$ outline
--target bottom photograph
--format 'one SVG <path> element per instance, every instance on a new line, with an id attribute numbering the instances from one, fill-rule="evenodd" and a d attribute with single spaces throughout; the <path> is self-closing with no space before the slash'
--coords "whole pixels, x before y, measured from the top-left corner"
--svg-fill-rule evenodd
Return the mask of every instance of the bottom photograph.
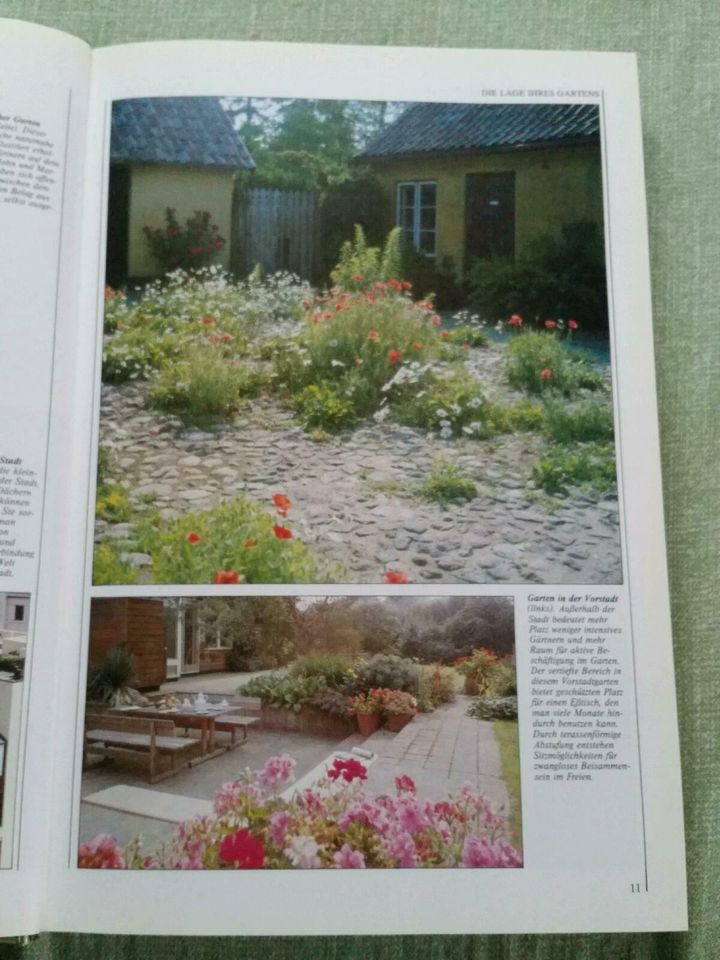
<path id="1" fill-rule="evenodd" d="M 513 598 L 492 596 L 215 597 L 94 598 L 91 603 L 79 832 L 78 867 L 94 869 L 520 868 L 523 864 Z"/>

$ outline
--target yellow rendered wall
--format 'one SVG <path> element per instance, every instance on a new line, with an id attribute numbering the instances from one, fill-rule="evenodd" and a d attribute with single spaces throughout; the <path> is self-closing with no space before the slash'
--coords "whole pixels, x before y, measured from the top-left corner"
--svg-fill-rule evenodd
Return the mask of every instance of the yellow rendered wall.
<path id="1" fill-rule="evenodd" d="M 435 180 L 438 185 L 437 255 L 439 260 L 447 256 L 453 258 L 455 269 L 459 272 L 463 265 L 465 228 L 464 215 L 466 174 L 507 171 L 515 171 L 515 251 L 518 255 L 529 240 L 546 233 L 558 233 L 563 225 L 574 220 L 589 219 L 602 224 L 602 188 L 599 147 L 578 147 L 482 155 L 475 157 L 451 157 L 374 161 L 373 167 L 388 195 L 388 226 L 395 223 L 396 184 L 402 181 Z"/>
<path id="2" fill-rule="evenodd" d="M 131 171 L 128 253 L 128 272 L 131 277 L 144 277 L 155 276 L 160 272 L 157 264 L 150 255 L 143 229 L 146 225 L 162 228 L 165 224 L 165 209 L 173 206 L 181 223 L 199 209 L 209 211 L 227 244 L 215 254 L 212 262 L 225 267 L 229 265 L 233 184 L 233 172 L 228 170 L 214 170 L 203 168 L 163 166 L 134 166 Z"/>

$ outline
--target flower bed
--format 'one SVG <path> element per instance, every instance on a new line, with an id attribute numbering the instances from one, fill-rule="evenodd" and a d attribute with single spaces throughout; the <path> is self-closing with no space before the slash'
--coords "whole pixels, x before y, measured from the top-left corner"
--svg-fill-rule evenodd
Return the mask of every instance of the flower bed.
<path id="1" fill-rule="evenodd" d="M 460 867 L 512 868 L 522 866 L 522 854 L 507 840 L 507 824 L 485 797 L 467 786 L 446 799 L 420 799 L 413 780 L 406 774 L 395 778 L 396 794 L 371 794 L 362 788 L 368 774 L 365 766 L 357 759 L 337 759 L 316 784 L 287 800 L 280 795 L 292 784 L 295 761 L 287 756 L 270 758 L 263 769 L 222 787 L 214 799 L 214 814 L 186 821 L 178 825 L 174 839 L 156 851 L 143 851 L 140 836 L 122 848 L 113 838 L 103 834 L 79 846 L 78 866 L 85 869 L 268 869 Z"/>

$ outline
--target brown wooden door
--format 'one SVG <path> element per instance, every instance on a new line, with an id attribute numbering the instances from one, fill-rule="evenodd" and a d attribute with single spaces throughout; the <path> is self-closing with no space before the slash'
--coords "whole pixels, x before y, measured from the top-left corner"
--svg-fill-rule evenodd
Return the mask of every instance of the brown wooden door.
<path id="1" fill-rule="evenodd" d="M 515 243 L 515 172 L 495 172 L 491 173 L 470 174 L 466 175 L 465 218 L 465 250 L 466 266 L 474 259 L 513 258 Z"/>

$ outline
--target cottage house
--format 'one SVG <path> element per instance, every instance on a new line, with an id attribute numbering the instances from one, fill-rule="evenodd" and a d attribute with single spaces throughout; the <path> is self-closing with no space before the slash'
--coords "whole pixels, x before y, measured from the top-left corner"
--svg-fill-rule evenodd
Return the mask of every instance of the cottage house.
<path id="1" fill-rule="evenodd" d="M 587 220 L 602 224 L 602 189 L 598 107 L 588 104 L 466 104 L 420 103 L 409 106 L 357 156 L 372 166 L 387 194 L 388 226 L 399 225 L 408 243 L 439 263 L 448 258 L 460 275 L 474 258 L 513 257 L 530 241 L 542 234 L 557 233 L 570 221 Z"/>
<path id="2" fill-rule="evenodd" d="M 207 210 L 227 242 L 214 261 L 226 267 L 230 264 L 234 177 L 237 170 L 254 168 L 254 163 L 218 98 L 209 97 L 123 99 L 114 103 L 112 115 L 108 216 L 107 281 L 113 287 L 123 286 L 129 278 L 140 279 L 155 276 L 160 270 L 150 254 L 143 227 L 165 227 L 165 210 L 173 207 L 181 223 L 197 210 Z"/>

